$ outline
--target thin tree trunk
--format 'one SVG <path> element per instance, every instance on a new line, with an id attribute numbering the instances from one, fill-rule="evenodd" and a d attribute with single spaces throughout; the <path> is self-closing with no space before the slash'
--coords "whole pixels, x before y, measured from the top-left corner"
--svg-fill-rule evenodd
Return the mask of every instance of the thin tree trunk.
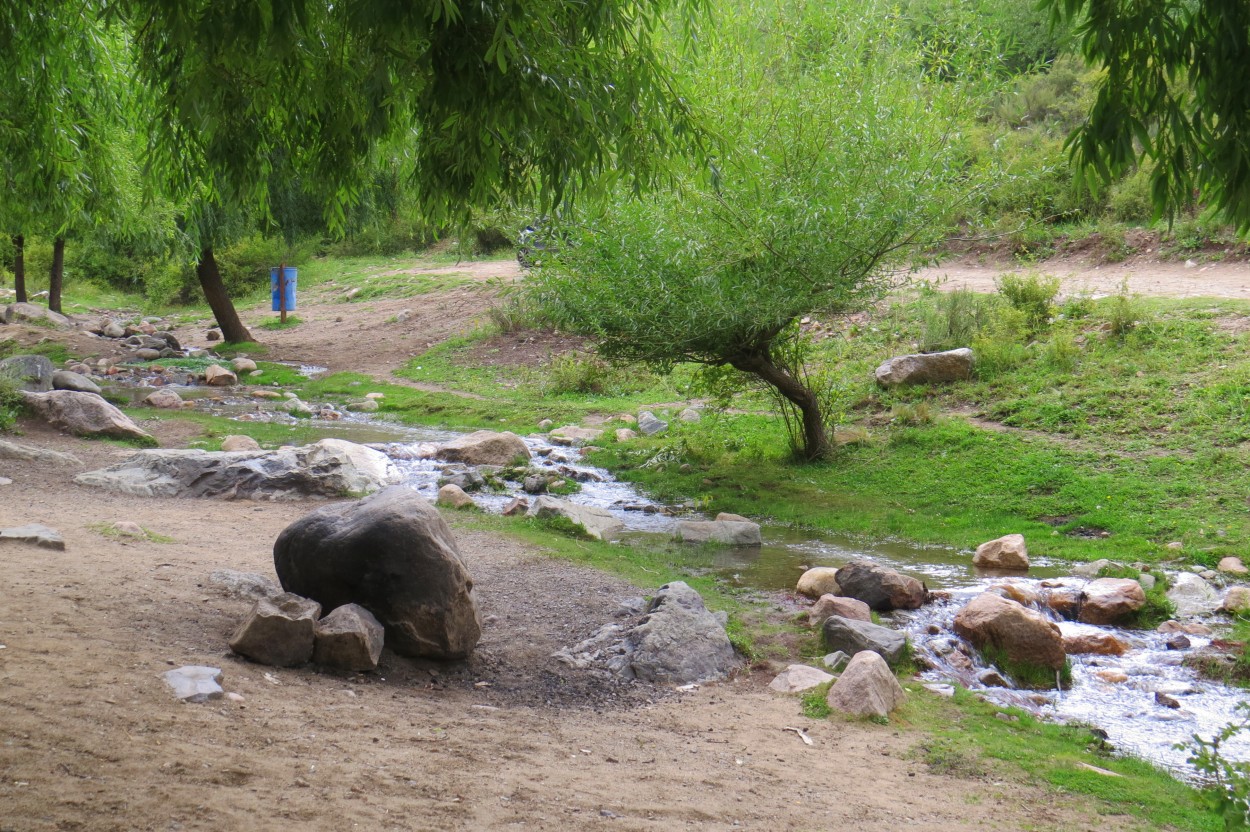
<path id="1" fill-rule="evenodd" d="M 28 302 L 25 279 L 24 246 L 24 235 L 19 234 L 12 237 L 12 242 L 15 251 L 14 260 L 14 284 L 17 302 L 23 303 Z"/>
<path id="2" fill-rule="evenodd" d="M 54 241 L 53 253 L 49 279 L 49 288 L 48 307 L 50 311 L 61 313 L 61 299 L 63 284 L 65 239 L 58 236 Z"/>
<path id="3" fill-rule="evenodd" d="M 803 440 L 803 446 L 800 450 L 806 460 L 824 459 L 832 454 L 833 447 L 816 395 L 782 367 L 776 364 L 766 355 L 750 354 L 731 361 L 731 365 L 740 371 L 755 375 L 778 391 L 786 400 L 794 404 L 801 417 Z"/>
<path id="4" fill-rule="evenodd" d="M 196 269 L 201 287 L 226 342 L 237 343 L 256 341 L 240 320 L 224 285 L 211 247 L 207 247 L 202 250 Z"/>

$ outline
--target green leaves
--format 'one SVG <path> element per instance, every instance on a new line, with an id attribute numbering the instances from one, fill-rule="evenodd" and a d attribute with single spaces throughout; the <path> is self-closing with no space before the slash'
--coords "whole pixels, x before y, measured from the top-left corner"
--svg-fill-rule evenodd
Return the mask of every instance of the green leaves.
<path id="1" fill-rule="evenodd" d="M 1087 122 L 1073 133 L 1068 143 L 1074 161 L 1086 175 L 1085 183 L 1095 186 L 1111 181 L 1140 161 L 1151 169 L 1152 195 L 1157 215 L 1170 217 L 1192 204 L 1197 194 L 1218 208 L 1244 234 L 1250 227 L 1250 89 L 1240 79 L 1250 61 L 1250 7 L 1240 0 L 1047 0 L 1057 19 L 1078 21 L 1078 34 L 1086 60 L 1107 68 Z"/>

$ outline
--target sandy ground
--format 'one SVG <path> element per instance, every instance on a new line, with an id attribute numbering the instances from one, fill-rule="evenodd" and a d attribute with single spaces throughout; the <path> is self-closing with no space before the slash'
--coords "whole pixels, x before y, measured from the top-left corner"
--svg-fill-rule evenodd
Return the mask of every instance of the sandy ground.
<path id="1" fill-rule="evenodd" d="M 919 752 L 925 736 L 893 726 L 802 718 L 797 699 L 769 694 L 762 670 L 688 693 L 613 683 L 557 664 L 549 655 L 610 621 L 621 599 L 648 591 L 481 532 L 458 532 L 486 622 L 482 644 L 469 662 L 440 665 L 385 655 L 378 673 L 352 674 L 261 667 L 230 655 L 226 641 L 250 604 L 222 593 L 207 577 L 221 567 L 272 575 L 272 543 L 281 529 L 315 505 L 128 498 L 72 485 L 77 468 L 5 461 L 0 472 L 15 483 L 0 488 L 0 528 L 40 521 L 63 532 L 65 552 L 0 543 L 0 832 L 26 830 L 660 829 L 861 830 L 1108 829 L 1132 824 L 1096 814 L 1084 802 L 1020 782 L 957 778 L 928 771 Z M 273 357 L 383 374 L 420 349 L 466 327 L 483 314 L 491 293 L 468 287 L 444 294 L 350 307 L 306 294 L 301 328 L 265 335 Z M 188 706 L 175 701 L 160 677 L 165 670 L 187 663 L 222 667 L 225 687 L 243 699 Z M 131 451 L 26 424 L 21 441 L 77 454 L 86 468 L 100 467 Z M 173 542 L 112 538 L 98 529 L 117 520 L 134 521 Z M 191 429 L 186 423 L 148 424 L 166 448 L 186 445 Z M 9 328 L 24 340 L 49 336 L 48 330 Z M 815 743 L 806 747 L 787 726 L 804 727 Z M 414 313 L 403 325 L 390 321 L 403 308 Z M 1240 278 L 1220 272 L 1231 293 Z M 182 333 L 193 344 L 203 327 Z"/>

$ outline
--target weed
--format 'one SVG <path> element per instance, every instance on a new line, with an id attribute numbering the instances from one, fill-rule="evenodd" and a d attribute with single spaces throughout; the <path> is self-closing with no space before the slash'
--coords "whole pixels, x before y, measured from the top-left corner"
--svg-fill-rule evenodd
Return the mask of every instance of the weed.
<path id="1" fill-rule="evenodd" d="M 827 682 L 803 693 L 801 697 L 801 707 L 803 715 L 811 719 L 818 720 L 827 719 L 833 712 L 827 702 L 827 694 L 833 682 Z"/>
<path id="2" fill-rule="evenodd" d="M 919 344 L 921 351 L 937 351 L 969 346 L 985 324 L 987 313 L 983 299 L 967 287 L 944 293 L 931 293 L 923 298 L 922 313 L 922 333 Z"/>
<path id="3" fill-rule="evenodd" d="M 1003 650 L 988 645 L 980 651 L 983 659 L 1006 673 L 1019 688 L 1038 690 L 1059 688 L 1065 690 L 1071 687 L 1072 678 L 1070 661 L 1065 659 L 1063 667 L 1057 671 L 1051 668 L 1009 658 Z"/>
<path id="4" fill-rule="evenodd" d="M 1123 340 L 1140 325 L 1145 317 L 1142 306 L 1136 297 L 1129 294 L 1127 277 L 1122 282 L 1118 292 L 1111 299 L 1107 314 L 1107 319 L 1110 334 L 1117 339 Z"/>
<path id="5" fill-rule="evenodd" d="M 933 412 L 928 402 L 922 401 L 914 403 L 898 403 L 892 406 L 891 413 L 891 421 L 898 424 L 909 425 L 923 425 L 932 422 L 934 418 Z"/>
<path id="6" fill-rule="evenodd" d="M 1066 326 L 1055 328 L 1043 349 L 1043 357 L 1052 369 L 1061 372 L 1070 372 L 1075 369 L 1081 354 L 1081 349 L 1072 330 Z"/>
<path id="7" fill-rule="evenodd" d="M 1207 791 L 1213 810 L 1223 819 L 1226 830 L 1241 830 L 1250 829 L 1250 763 L 1231 760 L 1222 753 L 1221 747 L 1250 727 L 1250 704 L 1242 702 L 1235 706 L 1241 718 L 1228 724 L 1208 741 L 1195 734 L 1190 743 L 1177 746 L 1191 751 L 1189 761 L 1199 773 L 1207 777 L 1211 784 Z"/>
<path id="8" fill-rule="evenodd" d="M 9 375 L 0 373 L 0 432 L 10 432 L 14 427 L 18 416 L 24 408 L 24 400 L 21 387 L 18 380 Z"/>

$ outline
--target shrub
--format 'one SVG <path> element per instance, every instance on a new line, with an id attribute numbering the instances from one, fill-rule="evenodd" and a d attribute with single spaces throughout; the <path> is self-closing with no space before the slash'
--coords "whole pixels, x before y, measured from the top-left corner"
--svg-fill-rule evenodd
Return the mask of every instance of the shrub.
<path id="1" fill-rule="evenodd" d="M 987 314 L 981 298 L 970 289 L 961 288 L 948 292 L 935 292 L 926 299 L 922 311 L 922 333 L 919 346 L 922 351 L 937 351 L 969 346 L 983 327 Z"/>
<path id="2" fill-rule="evenodd" d="M 989 322 L 974 340 L 972 347 L 976 356 L 974 371 L 978 377 L 987 379 L 1020 366 L 1028 358 L 1029 352 L 1022 339 L 1029 334 L 1024 313 L 1012 306 L 998 306 Z"/>
<path id="3" fill-rule="evenodd" d="M 1047 364 L 1058 371 L 1069 372 L 1075 369 L 1081 353 L 1081 349 L 1072 330 L 1066 326 L 1055 329 L 1050 338 L 1045 344 L 1043 356 Z"/>
<path id="4" fill-rule="evenodd" d="M 1035 271 L 1023 275 L 1007 274 L 996 280 L 998 291 L 1014 309 L 1024 313 L 1026 325 L 1031 333 L 1043 332 L 1047 327 L 1054 312 L 1053 303 L 1059 289 L 1060 281 L 1057 277 L 1041 275 Z"/>

